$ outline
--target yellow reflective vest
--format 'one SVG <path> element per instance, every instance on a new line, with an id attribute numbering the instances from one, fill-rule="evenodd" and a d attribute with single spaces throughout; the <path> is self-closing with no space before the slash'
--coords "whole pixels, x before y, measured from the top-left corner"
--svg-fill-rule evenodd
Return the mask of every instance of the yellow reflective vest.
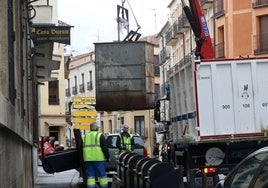
<path id="1" fill-rule="evenodd" d="M 105 161 L 105 157 L 102 150 L 100 146 L 100 138 L 102 134 L 101 132 L 95 131 L 89 131 L 85 136 L 83 140 L 83 155 L 84 161 Z"/>
<path id="2" fill-rule="evenodd" d="M 128 138 L 127 136 L 122 136 L 120 133 L 119 136 L 121 140 L 121 146 L 123 150 L 126 150 L 131 151 L 132 149 L 131 144 L 131 140 L 133 136 L 131 134 Z"/>

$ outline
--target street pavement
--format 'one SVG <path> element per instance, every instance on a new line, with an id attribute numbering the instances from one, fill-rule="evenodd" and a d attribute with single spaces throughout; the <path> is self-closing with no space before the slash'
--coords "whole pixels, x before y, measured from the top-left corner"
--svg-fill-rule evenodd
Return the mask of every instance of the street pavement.
<path id="1" fill-rule="evenodd" d="M 76 170 L 75 169 L 61 172 L 59 173 L 49 174 L 44 171 L 42 167 L 43 166 L 38 166 L 37 174 L 35 184 L 35 188 L 82 188 L 83 186 L 83 181 L 79 174 L 80 173 Z"/>

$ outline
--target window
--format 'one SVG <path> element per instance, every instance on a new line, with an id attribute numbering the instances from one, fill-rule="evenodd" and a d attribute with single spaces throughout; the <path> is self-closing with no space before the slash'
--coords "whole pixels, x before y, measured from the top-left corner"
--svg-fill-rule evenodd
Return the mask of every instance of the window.
<path id="1" fill-rule="evenodd" d="M 233 177 L 233 180 L 231 184 L 231 187 L 237 188 L 244 187 L 249 187 L 251 181 L 256 173 L 264 158 L 268 156 L 267 155 L 266 153 L 261 153 L 257 155 L 244 162 L 237 170 Z"/>
<path id="2" fill-rule="evenodd" d="M 59 86 L 58 88 L 59 84 L 57 79 L 56 81 L 51 81 L 48 83 L 49 87 L 49 94 L 48 92 L 49 96 L 49 102 L 48 100 L 49 105 L 59 105 Z"/>
<path id="3" fill-rule="evenodd" d="M 135 125 L 135 133 L 139 134 L 141 137 L 146 137 L 146 133 L 144 120 L 144 116 L 136 116 L 134 117 Z"/>
<path id="4" fill-rule="evenodd" d="M 74 76 L 74 86 L 72 88 L 72 94 L 75 95 L 77 94 L 77 76 Z"/>
<path id="5" fill-rule="evenodd" d="M 255 54 L 266 53 L 268 52 L 268 16 L 260 16 L 258 20 L 259 26 L 259 31 L 258 35 L 254 36 L 254 52 Z"/>
<path id="6" fill-rule="evenodd" d="M 92 72 L 90 69 L 89 74 L 89 81 L 87 83 L 87 90 L 90 90 L 88 91 L 93 90 L 92 76 Z"/>
<path id="7" fill-rule="evenodd" d="M 70 90 L 70 81 L 68 77 L 67 82 L 67 86 L 65 94 L 67 98 L 68 97 L 71 95 Z"/>
<path id="8" fill-rule="evenodd" d="M 81 93 L 85 92 L 84 83 L 84 73 L 81 74 L 81 79 L 82 81 L 80 85 L 79 84 L 79 89 L 80 93 Z"/>
<path id="9" fill-rule="evenodd" d="M 254 188 L 267 187 L 268 187 L 268 161 L 266 161 L 261 170 L 255 183 Z"/>
<path id="10" fill-rule="evenodd" d="M 109 123 L 109 133 L 112 133 L 112 120 L 109 120 L 108 125 Z"/>

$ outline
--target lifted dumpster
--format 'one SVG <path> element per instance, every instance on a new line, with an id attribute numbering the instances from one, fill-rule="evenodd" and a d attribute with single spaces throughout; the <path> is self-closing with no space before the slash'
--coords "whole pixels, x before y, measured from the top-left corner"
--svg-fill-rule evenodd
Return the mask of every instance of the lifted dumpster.
<path id="1" fill-rule="evenodd" d="M 95 68 L 96 84 L 96 110 L 99 111 L 132 110 L 137 110 L 150 109 L 154 108 L 155 99 L 154 78 L 154 63 L 153 61 L 154 57 L 153 44 L 146 42 L 140 41 L 138 42 L 123 42 L 101 43 L 95 43 Z"/>

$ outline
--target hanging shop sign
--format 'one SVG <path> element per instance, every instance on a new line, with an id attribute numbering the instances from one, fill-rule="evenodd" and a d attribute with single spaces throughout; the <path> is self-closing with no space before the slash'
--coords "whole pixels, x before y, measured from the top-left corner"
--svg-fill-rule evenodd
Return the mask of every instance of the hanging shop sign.
<path id="1" fill-rule="evenodd" d="M 56 42 L 65 44 L 70 45 L 70 35 L 71 27 L 73 26 L 62 26 L 44 25 L 33 25 L 32 28 L 32 35 L 31 37 L 35 44 L 40 44 L 52 42 Z"/>

